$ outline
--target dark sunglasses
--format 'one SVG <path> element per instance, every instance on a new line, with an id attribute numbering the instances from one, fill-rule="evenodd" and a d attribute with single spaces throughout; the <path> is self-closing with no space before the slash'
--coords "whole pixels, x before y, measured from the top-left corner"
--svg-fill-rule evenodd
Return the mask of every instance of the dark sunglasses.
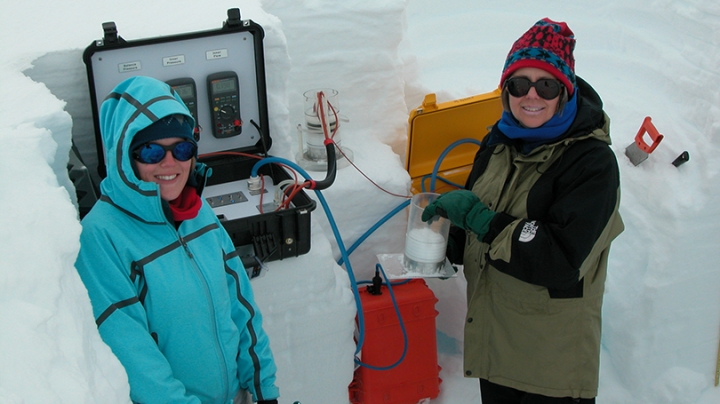
<path id="1" fill-rule="evenodd" d="M 170 151 L 175 159 L 183 162 L 189 160 L 195 156 L 197 151 L 197 146 L 193 143 L 189 141 L 182 141 L 180 142 L 166 146 L 155 143 L 147 143 L 135 149 L 132 153 L 134 159 L 145 164 L 156 164 L 161 162 L 164 158 L 167 151 Z"/>
<path id="2" fill-rule="evenodd" d="M 546 100 L 551 100 L 559 96 L 562 90 L 562 84 L 558 81 L 554 79 L 540 79 L 535 82 L 531 82 L 528 78 L 522 77 L 514 77 L 506 80 L 505 85 L 510 95 L 514 97 L 522 97 L 528 94 L 530 88 L 534 87 L 538 96 Z"/>

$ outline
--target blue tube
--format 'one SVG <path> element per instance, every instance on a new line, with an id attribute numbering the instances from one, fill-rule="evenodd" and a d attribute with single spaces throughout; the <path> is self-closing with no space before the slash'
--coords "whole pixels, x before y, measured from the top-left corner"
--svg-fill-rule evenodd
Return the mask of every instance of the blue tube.
<path id="1" fill-rule="evenodd" d="M 358 340 L 355 352 L 355 363 L 376 370 L 388 370 L 400 364 L 404 359 L 407 352 L 408 338 L 394 294 L 392 290 L 392 285 L 389 281 L 381 265 L 375 265 L 383 274 L 395 308 L 404 337 L 404 349 L 401 358 L 393 365 L 386 367 L 377 367 L 362 363 L 357 357 L 362 348 L 364 341 L 364 315 L 358 289 L 358 283 L 355 278 L 349 259 L 349 255 L 376 230 L 393 216 L 404 209 L 410 203 L 409 199 L 399 205 L 377 222 L 367 231 L 347 250 L 340 234 L 336 223 L 325 198 L 319 190 L 314 190 L 321 204 L 329 222 L 342 257 L 336 262 L 340 265 L 345 264 L 356 303 L 358 322 Z M 251 176 L 256 177 L 260 167 L 267 164 L 275 163 L 285 165 L 297 171 L 307 180 L 312 180 L 308 173 L 294 162 L 278 157 L 268 157 L 259 161 L 252 167 Z M 454 148 L 461 144 L 472 143 L 481 146 L 481 141 L 470 138 L 458 140 L 447 146 L 438 158 L 432 172 L 430 186 L 430 191 L 435 192 L 435 184 L 440 166 L 447 154 Z M 461 187 L 441 177 L 441 181 L 457 187 Z M 424 191 L 424 177 L 421 185 Z"/>
<path id="2" fill-rule="evenodd" d="M 267 157 L 255 163 L 251 170 L 251 177 L 256 177 L 258 174 L 259 168 L 265 165 L 273 163 L 281 164 L 286 165 L 292 168 L 300 173 L 305 179 L 310 180 L 312 179 L 306 171 L 299 166 L 293 162 L 283 158 L 277 157 Z"/>
<path id="3" fill-rule="evenodd" d="M 323 195 L 319 190 L 314 190 L 322 206 L 327 217 L 339 248 L 343 260 L 346 264 L 346 271 L 351 283 L 351 288 L 355 298 L 357 311 L 359 335 L 355 353 L 356 355 L 361 351 L 364 340 L 364 315 L 356 280 L 351 266 L 345 246 L 329 207 Z M 312 179 L 306 171 L 292 161 L 277 157 L 268 157 L 257 162 L 253 167 L 251 171 L 251 176 L 256 177 L 260 167 L 267 164 L 276 163 L 288 166 L 300 173 L 307 181 Z"/>
<path id="4" fill-rule="evenodd" d="M 478 144 L 478 146 L 482 143 L 476 139 L 468 138 L 464 138 L 456 141 L 446 147 L 439 157 L 430 176 L 431 180 L 431 187 L 430 192 L 435 192 L 435 181 L 438 177 L 443 182 L 458 188 L 463 188 L 463 186 L 437 176 L 439 168 L 443 160 L 451 150 L 461 144 L 468 143 Z M 410 200 L 406 200 L 391 211 L 377 222 L 369 229 L 357 240 L 354 242 L 348 250 L 348 255 L 352 253 L 363 242 L 383 224 L 410 204 Z M 422 191 L 425 192 L 425 180 L 427 176 L 422 179 L 421 185 Z M 340 265 L 347 261 L 342 257 L 336 262 Z"/>
<path id="5" fill-rule="evenodd" d="M 410 203 L 410 199 L 403 202 L 382 218 L 363 234 L 359 239 L 354 242 L 348 250 L 348 255 L 349 255 L 376 230 L 396 214 L 403 210 Z M 340 266 L 345 262 L 346 262 L 342 256 L 337 262 Z"/>
<path id="6" fill-rule="evenodd" d="M 399 365 L 405 358 L 408 348 L 408 337 L 396 298 L 392 289 L 392 284 L 389 280 L 384 270 L 380 264 L 376 264 L 376 268 L 382 273 L 388 288 L 399 323 L 404 338 L 403 351 L 400 358 L 393 364 L 385 367 L 378 367 L 364 363 L 356 358 L 355 361 L 358 365 L 374 370 L 382 371 L 391 369 Z"/>
<path id="7" fill-rule="evenodd" d="M 480 140 L 469 138 L 464 138 L 456 141 L 447 146 L 438 158 L 432 172 L 430 187 L 431 192 L 434 192 L 435 188 L 435 183 L 440 166 L 442 162 L 448 153 L 454 148 L 461 144 L 468 143 L 472 143 L 480 146 L 481 144 Z"/>
<path id="8" fill-rule="evenodd" d="M 446 179 L 446 178 L 438 176 L 436 176 L 436 179 L 449 185 L 456 188 L 460 189 L 464 188 L 464 185 L 458 184 Z M 425 181 L 433 176 L 431 175 L 433 174 L 426 174 L 428 175 L 423 176 L 421 180 L 421 191 L 424 192 L 428 192 L 425 187 Z M 429 192 L 435 192 L 434 188 L 433 190 Z"/>

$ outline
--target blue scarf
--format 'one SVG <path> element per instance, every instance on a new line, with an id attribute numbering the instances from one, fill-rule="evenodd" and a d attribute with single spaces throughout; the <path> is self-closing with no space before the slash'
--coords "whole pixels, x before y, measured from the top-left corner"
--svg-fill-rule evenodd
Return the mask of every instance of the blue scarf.
<path id="1" fill-rule="evenodd" d="M 571 125 L 576 117 L 577 111 L 578 88 L 576 88 L 572 97 L 569 99 L 561 113 L 557 113 L 547 122 L 537 128 L 530 128 L 522 127 L 509 111 L 503 111 L 501 119 L 498 123 L 498 127 L 504 135 L 511 139 L 518 139 L 536 145 L 544 143 L 564 135 Z"/>

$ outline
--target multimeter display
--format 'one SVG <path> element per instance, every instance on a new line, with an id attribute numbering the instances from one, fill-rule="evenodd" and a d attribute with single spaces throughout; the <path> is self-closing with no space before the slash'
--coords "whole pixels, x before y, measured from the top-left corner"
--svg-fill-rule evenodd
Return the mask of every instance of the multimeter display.
<path id="1" fill-rule="evenodd" d="M 183 100 L 190 99 L 195 97 L 195 92 L 193 86 L 188 84 L 189 85 L 181 85 L 173 87 L 174 89 Z"/>
<path id="2" fill-rule="evenodd" d="M 213 85 L 212 91 L 216 94 L 228 92 L 237 92 L 237 82 L 232 78 L 228 78 L 226 79 L 216 80 L 212 82 L 212 87 Z"/>
<path id="3" fill-rule="evenodd" d="M 193 117 L 195 119 L 196 125 L 194 132 L 195 141 L 198 141 L 200 132 L 199 127 L 197 111 L 197 96 L 195 83 L 193 79 L 188 77 L 189 78 L 180 78 L 167 81 L 167 84 L 178 94 L 185 104 Z"/>
<path id="4" fill-rule="evenodd" d="M 213 135 L 217 138 L 225 138 L 239 135 L 242 131 L 242 122 L 240 114 L 239 93 L 239 81 L 236 73 L 231 71 L 210 74 L 207 79 L 208 94 L 211 114 L 212 118 L 212 129 Z"/>

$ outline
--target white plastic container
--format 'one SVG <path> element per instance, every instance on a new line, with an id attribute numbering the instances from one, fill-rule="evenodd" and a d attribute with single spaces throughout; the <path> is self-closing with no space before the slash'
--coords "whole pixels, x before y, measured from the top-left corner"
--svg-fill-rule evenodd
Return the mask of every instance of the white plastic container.
<path id="1" fill-rule="evenodd" d="M 438 273 L 445 263 L 447 242 L 451 223 L 448 219 L 437 216 L 426 223 L 421 218 L 425 208 L 441 194 L 431 193 L 420 193 L 413 196 L 410 206 L 406 236 L 405 252 L 403 259 L 403 264 L 407 272 L 428 275 Z"/>

